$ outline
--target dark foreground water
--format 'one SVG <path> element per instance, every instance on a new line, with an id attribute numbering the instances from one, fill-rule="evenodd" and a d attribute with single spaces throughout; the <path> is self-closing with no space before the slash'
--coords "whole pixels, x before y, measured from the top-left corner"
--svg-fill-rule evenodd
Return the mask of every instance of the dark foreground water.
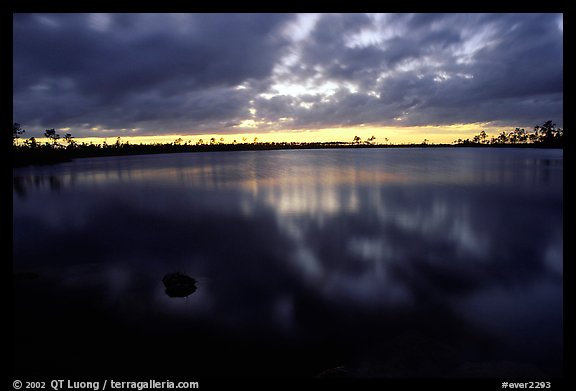
<path id="1" fill-rule="evenodd" d="M 204 377 L 304 377 L 342 375 L 352 377 L 553 377 L 562 376 L 563 154 L 560 150 L 429 148 L 411 149 L 309 150 L 176 154 L 85 159 L 52 166 L 21 168 L 13 170 L 14 374 L 112 374 L 150 377 L 184 373 L 193 380 Z M 168 297 L 161 279 L 176 270 L 197 279 L 197 290 L 185 298 Z"/>

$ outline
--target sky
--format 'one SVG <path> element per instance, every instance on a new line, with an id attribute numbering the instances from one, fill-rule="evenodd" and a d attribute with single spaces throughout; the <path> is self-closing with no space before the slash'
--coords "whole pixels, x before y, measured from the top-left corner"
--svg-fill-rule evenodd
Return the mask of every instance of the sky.
<path id="1" fill-rule="evenodd" d="M 550 119 L 563 128 L 563 14 L 536 14 L 277 14 L 102 14 L 13 14 L 13 119 L 26 129 L 25 137 L 40 137 L 45 129 L 55 128 L 60 134 L 70 133 L 77 138 L 112 138 L 162 140 L 173 141 L 176 136 L 194 142 L 203 137 L 220 137 L 227 141 L 257 138 L 261 141 L 351 141 L 355 135 L 365 138 L 375 135 L 377 142 L 448 142 L 472 136 L 484 128 L 490 134 L 519 127 L 530 129 Z"/>

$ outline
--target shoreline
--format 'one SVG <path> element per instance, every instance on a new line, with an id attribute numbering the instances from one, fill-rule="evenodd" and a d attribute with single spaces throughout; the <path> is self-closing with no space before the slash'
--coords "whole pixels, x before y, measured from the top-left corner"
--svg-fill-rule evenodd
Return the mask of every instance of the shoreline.
<path id="1" fill-rule="evenodd" d="M 12 148 L 12 164 L 13 168 L 38 165 L 48 165 L 66 162 L 79 158 L 85 158 L 156 154 L 175 153 L 227 152 L 248 151 L 315 149 L 349 149 L 398 148 L 516 148 L 553 149 L 564 149 L 558 145 L 526 144 L 423 144 L 354 144 L 335 142 L 318 142 L 316 143 L 274 143 L 193 145 L 163 144 L 116 144 L 103 147 L 98 145 L 82 145 L 73 147 L 61 148 L 48 147 L 24 148 Z"/>

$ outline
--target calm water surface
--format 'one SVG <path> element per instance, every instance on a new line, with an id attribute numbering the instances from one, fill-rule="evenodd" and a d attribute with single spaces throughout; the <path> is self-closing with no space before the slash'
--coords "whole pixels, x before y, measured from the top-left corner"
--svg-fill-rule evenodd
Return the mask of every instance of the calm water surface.
<path id="1" fill-rule="evenodd" d="M 183 373 L 198 376 L 312 377 L 335 368 L 351 377 L 443 377 L 558 376 L 562 375 L 563 159 L 562 150 L 427 148 L 407 149 L 309 150 L 176 154 L 82 159 L 52 166 L 13 169 L 13 246 L 15 330 L 14 355 L 16 373 L 99 373 L 109 371 L 125 374 L 128 361 L 138 367 L 138 373 Z M 197 279 L 197 291 L 185 298 L 172 298 L 165 293 L 162 277 L 177 270 Z"/>

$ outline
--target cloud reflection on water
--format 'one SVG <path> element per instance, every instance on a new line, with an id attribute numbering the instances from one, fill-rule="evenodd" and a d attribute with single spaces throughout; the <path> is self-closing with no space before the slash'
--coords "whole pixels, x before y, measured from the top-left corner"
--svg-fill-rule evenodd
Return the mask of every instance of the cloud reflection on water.
<path id="1" fill-rule="evenodd" d="M 548 165 L 540 164 L 542 151 L 528 151 L 520 157 L 480 155 L 480 151 L 377 150 L 373 151 L 300 151 L 159 156 L 85 160 L 44 169 L 15 170 L 14 229 L 15 268 L 63 268 L 71 279 L 78 278 L 81 286 L 93 286 L 109 297 L 108 306 L 130 313 L 164 312 L 188 314 L 247 329 L 263 327 L 292 335 L 310 334 L 310 321 L 325 325 L 322 315 L 306 312 L 311 299 L 329 308 L 379 313 L 399 308 L 413 314 L 444 310 L 521 349 L 518 329 L 524 330 L 523 338 L 536 338 L 554 346 L 552 351 L 561 351 L 562 253 L 562 183 L 561 156 Z M 179 269 L 199 279 L 199 290 L 183 305 L 163 296 L 159 276 Z M 93 273 L 72 273 L 85 264 L 98 265 Z M 353 333 L 376 333 L 368 324 L 358 324 Z M 45 179 L 54 177 L 61 184 L 57 187 L 43 186 Z"/>

